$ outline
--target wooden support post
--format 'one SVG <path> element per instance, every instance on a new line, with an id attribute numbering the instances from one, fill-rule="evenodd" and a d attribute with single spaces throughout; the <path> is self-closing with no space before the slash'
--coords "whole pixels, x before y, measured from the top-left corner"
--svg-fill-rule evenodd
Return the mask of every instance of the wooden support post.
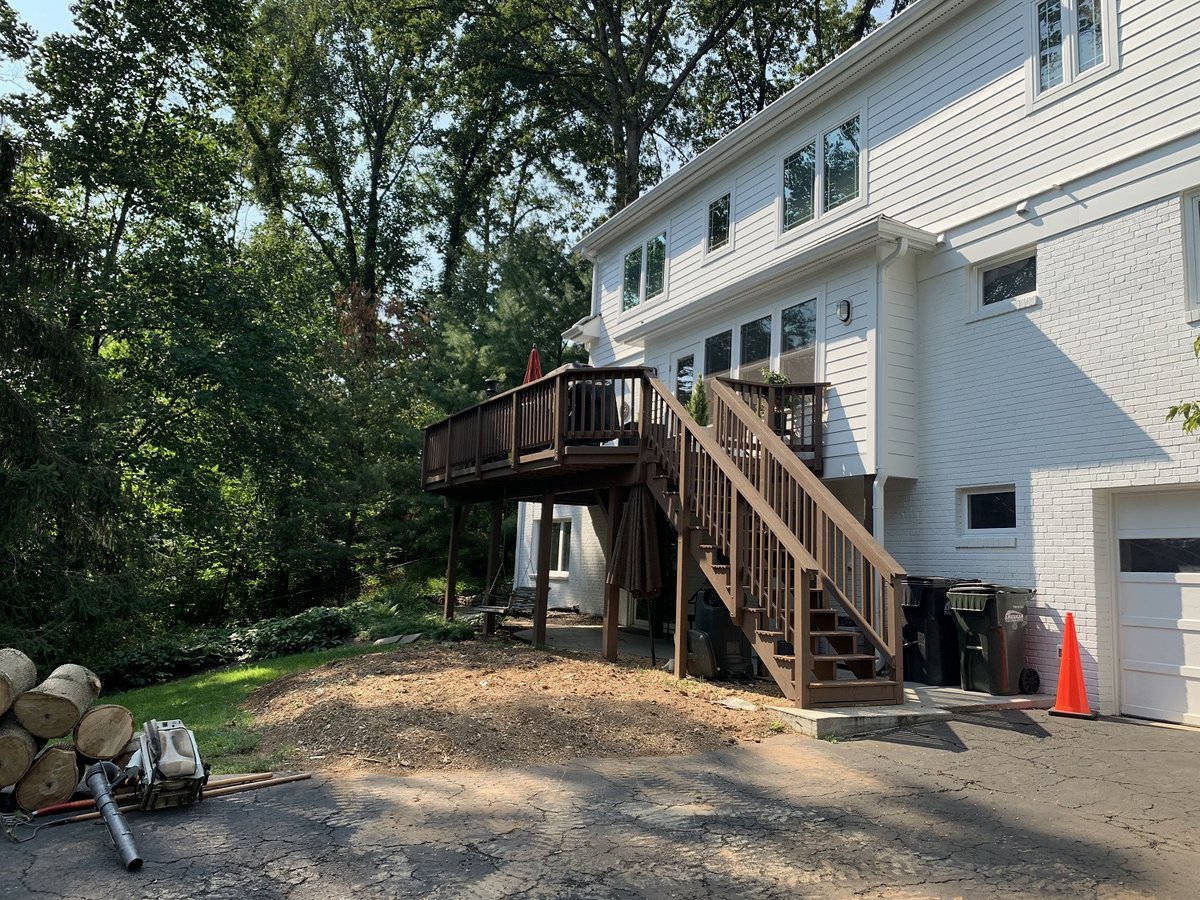
<path id="1" fill-rule="evenodd" d="M 618 586 L 606 584 L 605 591 L 602 632 L 602 652 L 605 659 L 614 662 L 618 660 L 618 635 L 620 590 Z M 610 566 L 616 547 L 616 539 L 623 507 L 623 492 L 621 488 L 613 487 L 609 489 L 608 516 L 608 535 L 607 558 Z"/>
<path id="2" fill-rule="evenodd" d="M 687 674 L 688 633 L 687 604 L 688 599 L 686 582 L 687 562 L 690 549 L 690 528 L 682 527 L 678 533 L 677 540 L 676 591 L 675 639 L 675 651 L 674 672 L 676 678 L 683 679 Z"/>
<path id="3" fill-rule="evenodd" d="M 503 501 L 492 501 L 489 540 L 489 552 L 486 587 L 485 606 L 498 605 L 494 594 L 495 584 L 499 574 L 502 557 L 502 535 Z M 492 635 L 496 633 L 497 614 L 489 612 L 484 614 L 484 635 Z"/>
<path id="4" fill-rule="evenodd" d="M 794 582 L 792 586 L 793 600 L 793 620 L 792 624 L 794 661 L 793 666 L 793 698 L 799 707 L 805 709 L 811 708 L 812 696 L 810 681 L 813 664 L 811 642 L 809 635 L 811 602 L 810 585 L 810 573 L 797 564 L 794 573 Z"/>
<path id="5" fill-rule="evenodd" d="M 445 620 L 453 620 L 457 594 L 457 573 L 460 538 L 467 516 L 468 506 L 464 505 L 452 506 L 452 524 L 447 564 L 446 583 L 443 609 Z"/>
<path id="6" fill-rule="evenodd" d="M 548 494 L 542 498 L 538 545 L 536 586 L 534 608 L 534 645 L 540 647 L 546 644 L 546 625 L 548 605 L 550 559 L 553 522 L 554 495 Z"/>

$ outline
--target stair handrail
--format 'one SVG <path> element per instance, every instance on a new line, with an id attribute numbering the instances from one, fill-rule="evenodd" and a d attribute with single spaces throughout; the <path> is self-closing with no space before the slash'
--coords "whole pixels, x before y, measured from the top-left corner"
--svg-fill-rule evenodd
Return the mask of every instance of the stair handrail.
<path id="1" fill-rule="evenodd" d="M 762 451 L 791 478 L 819 512 L 849 542 L 852 549 L 871 565 L 882 580 L 884 588 L 893 595 L 886 626 L 889 640 L 864 618 L 854 602 L 848 597 L 838 579 L 831 577 L 830 568 L 823 564 L 823 547 L 806 547 L 816 561 L 823 587 L 897 670 L 899 665 L 899 579 L 907 575 L 905 570 L 861 522 L 854 518 L 816 475 L 787 448 L 779 438 L 730 387 L 715 378 L 709 385 L 716 401 L 713 412 L 715 416 L 727 409 L 757 442 Z M 755 485 L 756 492 L 760 493 L 781 519 L 775 503 L 766 496 L 765 485 Z M 812 533 L 823 543 L 825 528 L 814 525 Z M 753 480 L 739 468 L 739 472 L 753 484 Z M 776 501 L 782 499 L 777 491 L 774 496 Z M 721 450 L 728 455 L 727 447 Z"/>
<path id="2" fill-rule="evenodd" d="M 729 458 L 718 442 L 708 434 L 705 427 L 697 425 L 682 403 L 655 377 L 647 375 L 645 381 L 679 419 L 681 425 L 714 460 L 748 504 L 779 537 L 786 550 L 795 557 L 801 568 L 814 572 L 819 571 L 819 565 L 811 553 L 748 479 Z"/>

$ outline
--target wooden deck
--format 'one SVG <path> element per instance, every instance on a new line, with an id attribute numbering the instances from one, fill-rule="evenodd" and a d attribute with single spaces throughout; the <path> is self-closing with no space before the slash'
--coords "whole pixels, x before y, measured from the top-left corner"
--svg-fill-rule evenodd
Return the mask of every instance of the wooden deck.
<path id="1" fill-rule="evenodd" d="M 685 561 L 693 558 L 786 696 L 801 707 L 902 701 L 902 664 L 899 599 L 903 569 L 820 481 L 825 385 L 766 385 L 717 379 L 712 385 L 712 427 L 699 426 L 650 369 L 566 367 L 427 427 L 422 472 L 423 488 L 444 497 L 454 512 L 447 572 L 446 615 L 453 616 L 459 540 L 469 506 L 483 501 L 491 504 L 491 546 L 486 583 L 493 584 L 499 569 L 503 500 L 532 500 L 541 504 L 534 610 L 534 643 L 544 643 L 554 505 L 566 503 L 597 504 L 609 520 L 607 558 L 618 559 L 618 539 L 628 522 L 642 517 L 623 514 L 650 493 L 677 534 L 676 674 L 686 671 L 688 630 Z M 607 658 L 615 658 L 619 576 L 611 572 L 605 586 L 603 646 Z M 628 545 L 644 546 L 644 538 L 624 536 Z"/>

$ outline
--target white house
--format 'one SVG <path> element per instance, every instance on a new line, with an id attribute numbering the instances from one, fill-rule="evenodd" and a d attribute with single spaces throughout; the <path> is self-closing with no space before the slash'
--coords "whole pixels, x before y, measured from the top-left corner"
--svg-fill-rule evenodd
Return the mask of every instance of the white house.
<path id="1" fill-rule="evenodd" d="M 824 480 L 911 574 L 961 576 L 1035 589 L 1026 658 L 1053 690 L 1063 615 L 1074 612 L 1091 700 L 1099 710 L 1200 725 L 1200 440 L 1163 419 L 1171 402 L 1200 393 L 1200 367 L 1191 350 L 1200 326 L 1200 7 L 1182 0 L 921 0 L 589 234 L 576 249 L 594 262 L 593 312 L 564 335 L 587 346 L 594 366 L 649 365 L 680 394 L 690 390 L 693 373 L 758 378 L 765 367 L 798 381 L 827 382 Z M 599 612 L 603 596 L 600 543 L 586 508 L 560 509 L 564 536 L 550 603 Z M 532 515 L 524 514 L 515 573 L 531 582 Z"/>

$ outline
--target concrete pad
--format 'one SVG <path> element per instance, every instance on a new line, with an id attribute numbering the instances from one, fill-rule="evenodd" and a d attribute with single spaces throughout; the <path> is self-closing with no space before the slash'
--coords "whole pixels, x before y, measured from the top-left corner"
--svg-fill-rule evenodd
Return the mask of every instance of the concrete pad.
<path id="1" fill-rule="evenodd" d="M 568 625 L 558 626 L 548 623 L 546 631 L 546 646 L 556 650 L 583 651 L 601 653 L 602 625 Z M 648 636 L 620 631 L 618 635 L 618 658 L 651 658 L 651 640 Z M 660 664 L 674 657 L 674 639 L 661 638 L 654 641 L 655 657 Z M 528 643 L 533 644 L 533 628 L 513 632 L 512 638 Z"/>
<path id="2" fill-rule="evenodd" d="M 1003 696 L 967 691 L 953 687 L 943 687 L 905 682 L 905 702 L 901 705 L 833 707 L 811 710 L 780 706 L 768 707 L 798 732 L 817 739 L 846 738 L 920 724 L 953 719 L 957 714 L 1001 710 L 1050 709 L 1055 699 L 1047 694 Z"/>

